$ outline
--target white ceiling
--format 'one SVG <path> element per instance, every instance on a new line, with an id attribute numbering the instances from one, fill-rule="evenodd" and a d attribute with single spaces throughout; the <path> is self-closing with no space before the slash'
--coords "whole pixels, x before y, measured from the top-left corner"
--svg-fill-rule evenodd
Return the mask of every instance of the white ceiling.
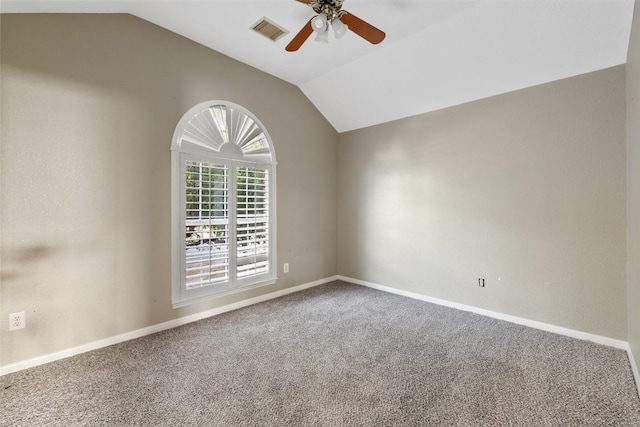
<path id="1" fill-rule="evenodd" d="M 163 27 L 298 86 L 339 133 L 468 102 L 474 100 L 625 63 L 629 41 L 634 0 L 479 0 L 469 1 L 447 0 L 345 0 L 343 8 L 386 32 L 387 38 L 379 45 L 371 45 L 353 33 L 327 44 L 315 43 L 312 36 L 298 52 L 290 53 L 283 49 L 314 13 L 309 7 L 293 0 L 39 0 L 0 0 L 1 13 L 63 12 L 78 13 L 129 13 Z M 264 15 L 291 32 L 275 43 L 248 29 Z"/>

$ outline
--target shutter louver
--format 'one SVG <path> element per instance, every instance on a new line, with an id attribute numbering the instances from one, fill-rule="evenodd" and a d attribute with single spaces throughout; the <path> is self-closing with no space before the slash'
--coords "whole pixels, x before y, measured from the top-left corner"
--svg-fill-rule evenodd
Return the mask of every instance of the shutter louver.
<path id="1" fill-rule="evenodd" d="M 268 164 L 272 160 L 271 151 L 267 138 L 261 126 L 243 112 L 223 105 L 214 105 L 194 116 L 187 124 L 181 136 L 181 144 L 188 144 L 218 152 L 225 143 L 231 143 L 237 145 L 243 153 L 244 159 Z"/>

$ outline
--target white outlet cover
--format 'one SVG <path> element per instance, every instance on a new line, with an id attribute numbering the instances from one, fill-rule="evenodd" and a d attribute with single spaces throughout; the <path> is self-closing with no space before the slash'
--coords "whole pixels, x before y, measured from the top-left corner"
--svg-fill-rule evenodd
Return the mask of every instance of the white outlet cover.
<path id="1" fill-rule="evenodd" d="M 17 330 L 25 328 L 26 324 L 26 316 L 24 311 L 22 312 L 18 312 L 9 314 L 9 329 L 10 331 Z"/>

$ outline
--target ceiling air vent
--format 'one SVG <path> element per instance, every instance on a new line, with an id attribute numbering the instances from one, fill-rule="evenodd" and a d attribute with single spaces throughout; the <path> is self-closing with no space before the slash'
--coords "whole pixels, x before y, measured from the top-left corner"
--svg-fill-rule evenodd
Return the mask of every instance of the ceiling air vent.
<path id="1" fill-rule="evenodd" d="M 289 32 L 265 17 L 263 17 L 256 23 L 250 28 L 259 33 L 275 42 L 276 41 Z"/>

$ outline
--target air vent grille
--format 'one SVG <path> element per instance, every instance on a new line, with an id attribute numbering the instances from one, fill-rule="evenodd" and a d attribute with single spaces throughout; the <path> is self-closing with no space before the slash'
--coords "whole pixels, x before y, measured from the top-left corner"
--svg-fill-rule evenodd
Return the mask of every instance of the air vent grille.
<path id="1" fill-rule="evenodd" d="M 276 41 L 289 32 L 265 17 L 263 17 L 256 23 L 250 28 L 259 33 L 275 42 Z"/>

